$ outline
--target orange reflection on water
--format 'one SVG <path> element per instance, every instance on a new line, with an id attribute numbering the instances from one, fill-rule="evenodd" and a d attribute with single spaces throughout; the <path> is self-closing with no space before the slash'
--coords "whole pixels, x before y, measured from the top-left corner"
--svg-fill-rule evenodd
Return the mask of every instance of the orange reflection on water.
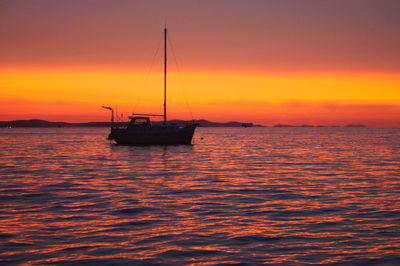
<path id="1" fill-rule="evenodd" d="M 367 263 L 374 259 L 391 262 L 397 260 L 399 236 L 399 163 L 397 155 L 400 147 L 398 129 L 350 128 L 234 128 L 217 129 L 199 128 L 193 146 L 149 147 L 135 147 L 111 145 L 105 141 L 106 129 L 80 129 L 17 129 L 0 131 L 1 144 L 0 155 L 6 168 L 1 168 L 1 214 L 2 259 L 27 263 L 59 262 L 133 264 L 159 263 L 174 264 L 271 263 L 297 264 L 318 263 Z M 4 145 L 15 139 L 14 145 Z"/>

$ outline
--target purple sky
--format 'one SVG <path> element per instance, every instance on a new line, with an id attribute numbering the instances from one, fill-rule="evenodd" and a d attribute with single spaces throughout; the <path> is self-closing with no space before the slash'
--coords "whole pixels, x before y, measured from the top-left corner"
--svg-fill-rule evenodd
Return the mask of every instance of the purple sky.
<path id="1" fill-rule="evenodd" d="M 147 67 L 149 60 L 153 55 L 166 18 L 171 37 L 180 60 L 188 68 L 241 70 L 248 71 L 280 70 L 301 71 L 342 71 L 357 72 L 361 71 L 396 72 L 400 70 L 400 0 L 282 0 L 277 1 L 259 0 L 226 0 L 198 1 L 184 0 L 180 1 L 150 0 L 138 1 L 130 0 L 3 0 L 0 3 L 0 50 L 1 66 L 98 66 L 102 67 L 117 66 Z"/>

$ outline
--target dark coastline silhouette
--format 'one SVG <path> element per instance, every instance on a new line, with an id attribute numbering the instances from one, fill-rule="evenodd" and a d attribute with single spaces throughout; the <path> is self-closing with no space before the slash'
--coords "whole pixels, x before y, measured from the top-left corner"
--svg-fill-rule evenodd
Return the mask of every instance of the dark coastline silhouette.
<path id="1" fill-rule="evenodd" d="M 54 122 L 38 119 L 32 119 L 28 120 L 20 120 L 4 121 L 0 121 L 0 127 L 110 127 L 110 122 L 88 122 L 78 123 L 58 122 Z M 198 124 L 202 127 L 242 127 L 243 124 L 247 124 L 249 123 L 237 122 L 233 121 L 220 123 L 202 119 L 200 120 L 195 120 L 194 122 Z M 168 123 L 170 124 L 174 124 L 183 126 L 193 122 L 193 121 L 180 120 L 169 120 Z M 155 125 L 160 125 L 164 122 L 160 121 L 156 121 L 152 123 Z M 128 122 L 117 122 L 117 124 L 124 125 L 126 126 Z M 262 125 L 252 125 L 255 127 L 262 127 Z"/>
<path id="2" fill-rule="evenodd" d="M 341 126 L 333 125 L 328 126 L 322 125 L 309 125 L 307 124 L 299 125 L 281 124 L 277 124 L 272 127 L 339 127 Z M 344 127 L 366 127 L 365 125 L 361 124 L 349 124 L 347 125 L 342 126 Z"/>
<path id="3" fill-rule="evenodd" d="M 20 120 L 4 121 L 0 121 L 0 127 L 65 127 L 110 127 L 110 122 L 86 122 L 78 123 L 58 122 L 54 122 L 38 119 L 30 119 L 28 120 Z M 201 127 L 245 127 L 243 126 L 251 124 L 251 127 L 265 127 L 262 125 L 254 124 L 252 123 L 231 121 L 227 122 L 214 122 L 203 119 L 194 121 L 196 123 Z M 299 125 L 281 124 L 277 124 L 272 127 L 341 127 L 336 125 L 332 126 L 318 125 Z M 169 120 L 168 123 L 183 126 L 193 122 L 193 121 L 179 120 Z M 349 124 L 342 127 L 367 127 L 365 125 L 359 124 Z M 160 121 L 156 121 L 152 123 L 155 125 L 160 125 L 164 122 Z M 129 122 L 117 122 L 122 126 L 126 126 Z"/>

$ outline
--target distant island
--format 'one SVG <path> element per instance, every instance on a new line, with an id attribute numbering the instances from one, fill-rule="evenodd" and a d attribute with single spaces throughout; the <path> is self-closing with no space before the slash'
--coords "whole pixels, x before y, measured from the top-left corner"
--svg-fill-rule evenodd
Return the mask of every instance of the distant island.
<path id="1" fill-rule="evenodd" d="M 54 122 L 38 119 L 31 119 L 29 120 L 20 120 L 4 121 L 0 121 L 0 127 L 9 127 L 13 128 L 24 127 L 110 127 L 110 122 L 88 122 L 78 123 L 58 122 Z M 202 119 L 200 120 L 189 121 L 183 120 L 169 120 L 168 123 L 183 126 L 187 125 L 193 122 L 199 124 L 200 127 L 263 127 L 265 126 L 246 122 L 238 122 L 234 121 L 226 122 L 214 122 Z M 306 125 L 308 124 L 300 125 L 280 124 L 276 124 L 272 127 L 366 127 L 365 125 L 359 124 L 350 124 L 343 126 L 331 125 L 333 126 L 317 125 Z M 129 122 L 117 122 L 115 123 L 121 126 L 126 126 Z M 164 122 L 160 121 L 153 122 L 154 125 L 160 125 Z"/>
<path id="2" fill-rule="evenodd" d="M 281 124 L 277 124 L 272 127 L 341 127 L 336 125 L 331 126 L 317 125 L 306 125 L 308 124 L 302 125 L 297 125 Z M 365 125 L 359 124 L 349 124 L 342 127 L 366 127 Z"/>
<path id="3" fill-rule="evenodd" d="M 20 127 L 110 127 L 110 122 L 90 122 L 78 123 L 58 122 L 54 122 L 38 119 L 31 119 L 29 120 L 22 120 L 4 121 L 0 121 L 0 127 L 13 127 L 11 128 Z M 262 127 L 262 125 L 256 125 L 252 123 L 236 122 L 234 121 L 222 123 L 218 122 L 213 122 L 203 119 L 201 120 L 188 121 L 182 120 L 169 120 L 168 123 L 183 126 L 193 122 L 198 124 L 202 127 Z M 115 123 L 121 126 L 126 126 L 129 122 L 117 122 Z M 153 122 L 154 125 L 160 125 L 164 122 Z"/>

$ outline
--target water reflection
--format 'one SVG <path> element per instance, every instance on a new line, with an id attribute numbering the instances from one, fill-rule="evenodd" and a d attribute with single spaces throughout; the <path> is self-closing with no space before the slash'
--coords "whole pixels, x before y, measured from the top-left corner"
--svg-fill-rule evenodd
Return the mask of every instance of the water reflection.
<path id="1" fill-rule="evenodd" d="M 400 142 L 398 129 L 342 129 L 338 128 L 304 129 L 269 128 L 261 129 L 211 129 L 201 128 L 193 146 L 164 146 L 135 147 L 111 145 L 104 140 L 106 129 L 17 129 L 0 131 L 1 181 L 0 199 L 1 261 L 12 263 L 107 263 L 111 264 L 192 263 L 273 263 L 296 264 L 348 262 L 352 264 L 397 263 L 399 259 L 399 157 Z"/>

